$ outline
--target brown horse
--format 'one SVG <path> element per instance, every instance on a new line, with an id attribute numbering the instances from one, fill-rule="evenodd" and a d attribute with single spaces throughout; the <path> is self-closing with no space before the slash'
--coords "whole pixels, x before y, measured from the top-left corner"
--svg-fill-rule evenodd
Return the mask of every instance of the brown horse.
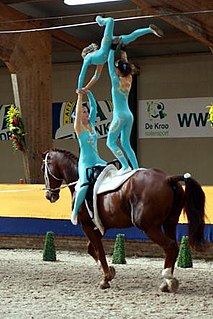
<path id="1" fill-rule="evenodd" d="M 178 288 L 178 280 L 173 275 L 175 264 L 179 250 L 176 238 L 176 227 L 183 208 L 188 218 L 189 240 L 191 246 L 196 249 L 204 246 L 204 217 L 205 195 L 200 185 L 188 174 L 181 176 L 169 176 L 163 171 L 156 169 L 137 170 L 124 184 L 114 191 L 108 192 L 98 195 L 97 205 L 101 221 L 105 229 L 114 228 L 125 228 L 136 226 L 141 230 L 155 243 L 162 247 L 165 253 L 165 257 L 164 268 L 162 272 L 163 280 L 160 289 L 165 292 L 175 292 Z M 54 202 L 59 198 L 60 186 L 64 180 L 68 185 L 72 194 L 74 193 L 74 187 L 73 182 L 77 181 L 78 177 L 77 165 L 79 159 L 69 152 L 56 149 L 43 153 L 44 162 L 43 167 L 46 189 L 46 197 L 50 202 Z M 78 221 L 82 226 L 84 232 L 89 239 L 88 248 L 88 252 L 97 262 L 100 261 L 104 275 L 103 279 L 100 284 L 103 289 L 110 287 L 109 281 L 113 279 L 115 275 L 114 267 L 109 267 L 107 263 L 102 241 L 102 236 L 99 230 L 96 229 L 83 203 L 78 215 Z M 185 191 L 181 186 L 180 181 L 185 182 Z"/>

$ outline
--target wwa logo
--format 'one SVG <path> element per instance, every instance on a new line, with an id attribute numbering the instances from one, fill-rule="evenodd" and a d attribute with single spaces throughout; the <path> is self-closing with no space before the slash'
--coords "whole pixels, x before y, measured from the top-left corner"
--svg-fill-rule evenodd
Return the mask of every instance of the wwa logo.
<path id="1" fill-rule="evenodd" d="M 177 116 L 180 127 L 191 127 L 189 126 L 194 125 L 197 127 L 204 127 L 206 126 L 209 115 L 207 111 L 207 113 L 198 113 L 192 112 L 194 113 L 181 113 L 183 114 L 178 113 Z"/>
<path id="2" fill-rule="evenodd" d="M 164 111 L 165 107 L 163 103 L 161 102 L 155 103 L 157 102 L 150 101 L 152 102 L 147 102 L 147 110 L 149 118 L 149 120 L 164 119 L 167 115 Z"/>

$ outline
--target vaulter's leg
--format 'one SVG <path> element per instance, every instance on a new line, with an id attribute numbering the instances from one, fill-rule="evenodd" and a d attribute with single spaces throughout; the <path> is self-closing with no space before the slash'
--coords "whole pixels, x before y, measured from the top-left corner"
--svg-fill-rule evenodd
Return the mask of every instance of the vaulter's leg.
<path id="1" fill-rule="evenodd" d="M 134 41 L 138 38 L 147 34 L 153 33 L 154 34 L 159 37 L 162 37 L 163 35 L 163 31 L 161 30 L 156 26 L 152 24 L 147 28 L 144 28 L 138 29 L 127 35 L 121 35 L 120 38 L 121 38 L 121 42 L 125 44 L 126 45 Z"/>
<path id="2" fill-rule="evenodd" d="M 122 148 L 124 149 L 127 156 L 131 164 L 133 169 L 137 169 L 139 166 L 138 167 L 138 162 L 134 151 L 131 146 L 130 141 L 130 137 L 132 129 L 133 121 L 133 116 L 131 116 L 126 123 L 123 128 L 121 132 L 120 139 Z"/>
<path id="3" fill-rule="evenodd" d="M 105 26 L 104 33 L 101 42 L 99 50 L 100 52 L 100 49 L 103 55 L 107 59 L 112 41 L 113 39 L 114 23 L 114 19 L 109 17 L 110 18 L 102 18 L 101 16 L 97 16 L 96 18 L 96 22 L 97 22 L 99 26 Z"/>
<path id="4" fill-rule="evenodd" d="M 122 126 L 119 119 L 114 119 L 111 123 L 108 134 L 107 139 L 107 146 L 112 152 L 116 157 L 118 159 L 122 166 L 121 170 L 125 170 L 129 168 L 129 165 L 121 149 L 118 145 L 117 143 L 120 133 L 122 129 Z"/>
<path id="5" fill-rule="evenodd" d="M 81 206 L 85 199 L 88 188 L 88 185 L 84 186 L 80 186 L 77 190 L 75 194 L 75 198 L 71 215 L 71 222 L 75 225 L 77 225 L 78 221 L 77 220 L 78 212 Z M 88 182 L 86 174 L 86 170 L 87 166 L 81 161 L 80 160 L 78 164 L 79 180 L 79 184 L 82 185 Z"/>
<path id="6" fill-rule="evenodd" d="M 74 206 L 71 215 L 71 222 L 75 225 L 77 225 L 78 221 L 77 220 L 78 211 L 82 203 L 84 202 L 88 188 L 88 186 L 82 186 L 84 187 L 79 187 L 81 188 L 77 191 L 76 196 L 74 203 Z"/>

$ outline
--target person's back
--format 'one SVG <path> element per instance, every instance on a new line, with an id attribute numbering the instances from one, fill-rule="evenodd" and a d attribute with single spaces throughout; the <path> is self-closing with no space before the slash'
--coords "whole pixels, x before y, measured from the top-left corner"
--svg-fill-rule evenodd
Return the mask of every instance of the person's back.
<path id="1" fill-rule="evenodd" d="M 120 115 L 122 114 L 129 113 L 130 109 L 129 111 L 128 99 L 131 86 L 131 80 L 125 78 L 121 79 L 119 79 L 118 75 L 114 75 L 111 79 L 112 83 L 112 90 L 111 88 L 112 96 L 113 108 L 113 112 L 116 116 L 116 114 Z"/>
<path id="2" fill-rule="evenodd" d="M 130 168 L 129 164 L 117 142 L 120 138 L 121 145 L 125 152 L 131 164 L 134 169 L 138 168 L 138 164 L 137 159 L 133 150 L 130 144 L 130 136 L 133 123 L 133 117 L 132 113 L 129 108 L 128 102 L 128 98 L 132 83 L 131 66 L 128 62 L 126 56 L 126 60 L 114 61 L 114 53 L 119 39 L 115 39 L 111 47 L 108 59 L 108 65 L 112 86 L 113 117 L 108 133 L 107 144 L 109 148 L 118 159 L 121 163 L 122 167 L 119 173 L 122 173 L 129 170 Z"/>

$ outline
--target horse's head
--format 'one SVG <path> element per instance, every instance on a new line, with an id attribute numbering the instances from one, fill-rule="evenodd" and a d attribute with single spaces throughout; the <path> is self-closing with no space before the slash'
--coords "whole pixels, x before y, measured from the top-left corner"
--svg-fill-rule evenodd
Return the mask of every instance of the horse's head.
<path id="1" fill-rule="evenodd" d="M 47 151 L 42 154 L 43 162 L 42 166 L 42 170 L 44 174 L 44 178 L 46 191 L 46 199 L 50 201 L 52 203 L 56 202 L 59 198 L 60 187 L 62 183 L 63 179 L 63 177 L 59 167 L 57 164 L 57 153 L 53 151 Z"/>

